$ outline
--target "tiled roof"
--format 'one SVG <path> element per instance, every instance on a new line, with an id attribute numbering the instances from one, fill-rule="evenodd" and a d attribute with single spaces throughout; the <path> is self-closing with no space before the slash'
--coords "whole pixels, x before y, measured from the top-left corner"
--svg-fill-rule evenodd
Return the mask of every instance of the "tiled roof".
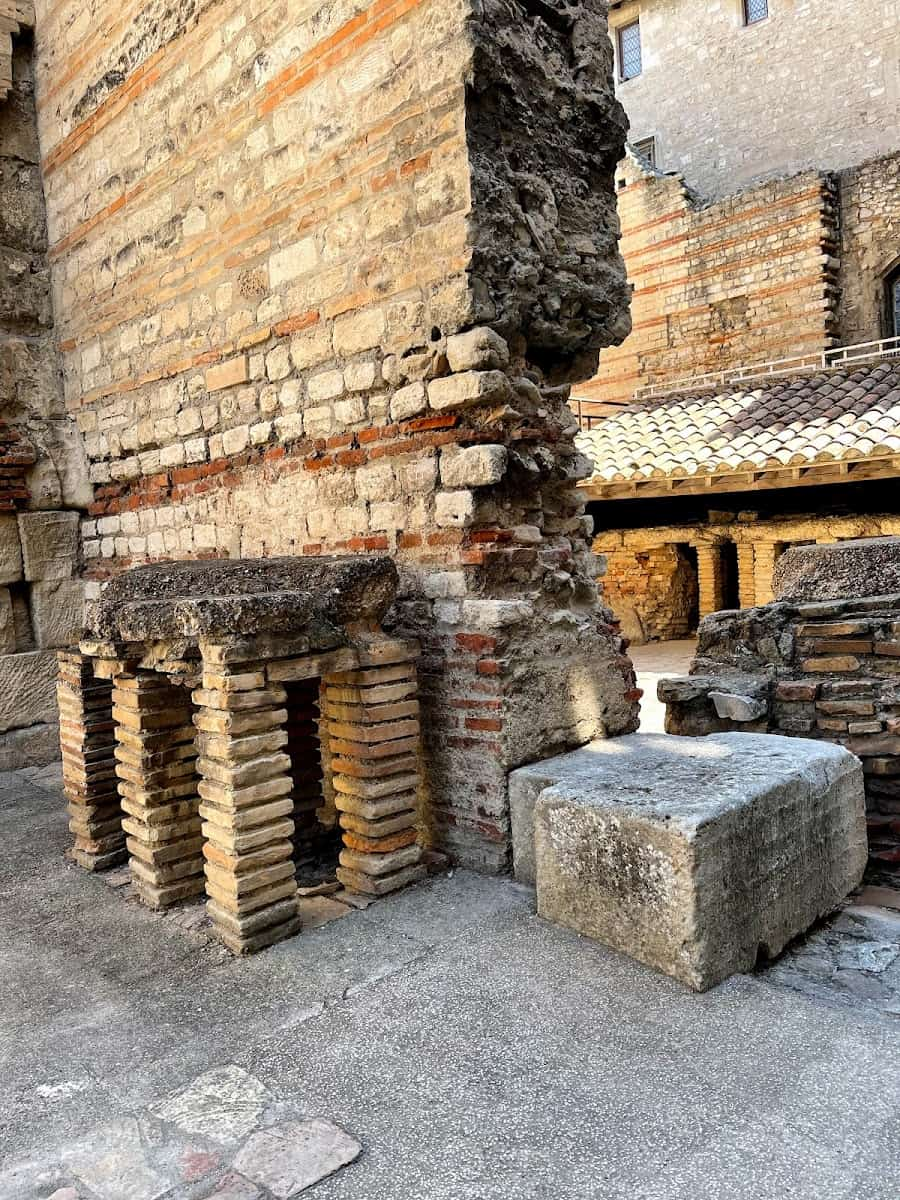
<path id="1" fill-rule="evenodd" d="M 593 483 L 696 477 L 746 470 L 779 470 L 790 467 L 900 455 L 900 359 L 849 370 L 785 377 L 755 386 L 752 390 L 730 390 L 717 394 L 670 394 L 661 399 L 628 406 L 578 435 L 578 447 L 594 461 Z"/>

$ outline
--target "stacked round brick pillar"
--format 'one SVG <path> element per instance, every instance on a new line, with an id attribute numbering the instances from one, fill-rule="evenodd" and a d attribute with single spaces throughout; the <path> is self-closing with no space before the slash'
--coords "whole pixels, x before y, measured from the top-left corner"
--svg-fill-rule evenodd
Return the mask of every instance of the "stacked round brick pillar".
<path id="1" fill-rule="evenodd" d="M 198 809 L 196 758 L 189 692 L 162 676 L 149 672 L 115 677 L 112 695 L 117 741 L 115 753 L 126 843 L 134 886 L 141 900 L 150 907 L 161 909 L 203 892 L 202 839 Z"/>
<path id="2" fill-rule="evenodd" d="M 59 671 L 57 694 L 60 716 L 60 735 L 64 792 L 68 801 L 69 826 L 75 841 L 69 855 L 80 865 L 90 870 L 104 870 L 124 862 L 126 855 L 120 800 L 116 784 L 111 686 L 108 680 L 95 679 L 90 661 L 78 652 L 65 650 L 58 653 Z"/>
<path id="3" fill-rule="evenodd" d="M 234 953 L 250 953 L 296 933 L 300 929 L 293 851 L 293 786 L 290 757 L 283 751 L 288 741 L 284 687 L 266 684 L 262 666 L 244 665 L 234 671 L 219 665 L 206 667 L 202 687 L 193 693 L 201 780 L 199 787 L 209 912 L 218 938 Z"/>
<path id="4" fill-rule="evenodd" d="M 411 659 L 384 666 L 370 666 L 325 677 L 323 692 L 323 742 L 330 758 L 331 783 L 344 841 L 337 876 L 346 889 L 371 895 L 383 895 L 423 878 L 426 873 L 416 831 L 419 737 L 419 712 L 415 663 Z"/>

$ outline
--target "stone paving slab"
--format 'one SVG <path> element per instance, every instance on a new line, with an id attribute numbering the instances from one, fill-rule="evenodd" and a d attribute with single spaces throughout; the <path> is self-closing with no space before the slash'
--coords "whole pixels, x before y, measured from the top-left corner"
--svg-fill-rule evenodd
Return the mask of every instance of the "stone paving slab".
<path id="1" fill-rule="evenodd" d="M 317 1119 L 339 1127 L 365 1148 L 355 1161 L 307 1190 L 317 1200 L 781 1200 L 785 1197 L 893 1200 L 900 1161 L 900 1042 L 897 1019 L 883 1005 L 780 978 L 779 968 L 832 983 L 834 961 L 883 982 L 890 974 L 883 928 L 854 913 L 849 931 L 819 929 L 766 973 L 736 978 L 700 997 L 603 947 L 534 917 L 531 893 L 512 882 L 457 872 L 315 929 L 248 962 L 217 962 L 199 949 L 189 930 L 121 901 L 115 889 L 65 862 L 65 813 L 53 793 L 18 778 L 0 794 L 0 1198 L 69 1200 L 108 1200 L 66 1170 L 87 1143 L 95 1153 L 81 1168 L 101 1182 L 103 1147 L 134 1147 L 137 1127 L 143 1158 L 122 1185 L 152 1189 L 159 1174 L 169 1186 L 159 1200 L 274 1200 L 268 1183 L 239 1171 L 235 1161 L 257 1132 Z M 230 1144 L 162 1119 L 160 1111 L 185 1119 L 211 1096 L 255 1117 L 255 1127 Z M 821 937 L 837 938 L 820 973 L 796 963 Z"/>
<path id="2" fill-rule="evenodd" d="M 277 1101 L 262 1083 L 237 1066 L 228 1065 L 210 1070 L 150 1108 L 123 1115 L 80 1136 L 0 1169 L 0 1193 L 4 1200 L 139 1200 L 290 1200 L 354 1161 L 363 1150 L 359 1142 L 344 1130 L 322 1118 L 302 1118 Z"/>

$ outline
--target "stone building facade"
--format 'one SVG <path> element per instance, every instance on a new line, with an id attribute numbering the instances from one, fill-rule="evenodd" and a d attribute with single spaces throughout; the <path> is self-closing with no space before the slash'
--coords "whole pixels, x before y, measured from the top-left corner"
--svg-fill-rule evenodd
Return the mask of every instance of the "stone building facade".
<path id="1" fill-rule="evenodd" d="M 92 501 L 84 452 L 63 400 L 50 297 L 47 240 L 34 103 L 31 7 L 17 1 L 0 5 L 0 769 L 47 762 L 59 755 L 55 698 L 56 648 L 70 642 L 80 628 L 83 586 L 77 576 L 79 560 L 79 512 Z"/>
<path id="2" fill-rule="evenodd" d="M 625 119 L 612 93 L 605 6 L 593 0 L 557 7 L 503 0 L 338 0 L 276 7 L 228 1 L 174 6 L 38 6 L 37 94 L 54 304 L 67 400 L 83 437 L 94 495 L 80 535 L 90 589 L 130 566 L 171 558 L 390 553 L 401 570 L 401 593 L 388 619 L 392 630 L 420 638 L 424 754 L 431 841 L 470 865 L 502 869 L 509 853 L 507 774 L 521 763 L 636 724 L 636 694 L 631 666 L 598 598 L 589 526 L 577 485 L 589 468 L 576 448 L 567 387 L 594 371 L 598 350 L 628 333 L 627 286 L 618 250 L 613 175 L 624 143 Z"/>
<path id="3" fill-rule="evenodd" d="M 610 3 L 610 27 L 615 44 L 622 29 L 639 22 L 642 69 L 626 80 L 617 54 L 617 92 L 630 118 L 632 142 L 654 142 L 656 164 L 662 171 L 683 173 L 704 196 L 722 198 L 756 181 L 809 170 L 837 171 L 896 150 L 896 116 L 900 103 L 900 6 L 896 0 L 753 0 L 717 0 L 699 5 L 692 0 L 628 0 Z"/>

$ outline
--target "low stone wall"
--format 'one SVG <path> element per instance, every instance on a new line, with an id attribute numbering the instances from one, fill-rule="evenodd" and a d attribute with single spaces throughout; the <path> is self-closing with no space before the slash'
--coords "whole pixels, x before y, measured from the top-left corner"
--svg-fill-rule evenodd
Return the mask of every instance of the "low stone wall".
<path id="1" fill-rule="evenodd" d="M 701 623 L 698 650 L 688 678 L 660 681 L 659 698 L 667 704 L 666 731 L 695 736 L 727 730 L 770 733 L 826 740 L 844 746 L 862 759 L 865 773 L 871 870 L 900 876 L 900 593 L 880 597 L 792 603 L 780 602 L 757 608 L 713 614 Z"/>

